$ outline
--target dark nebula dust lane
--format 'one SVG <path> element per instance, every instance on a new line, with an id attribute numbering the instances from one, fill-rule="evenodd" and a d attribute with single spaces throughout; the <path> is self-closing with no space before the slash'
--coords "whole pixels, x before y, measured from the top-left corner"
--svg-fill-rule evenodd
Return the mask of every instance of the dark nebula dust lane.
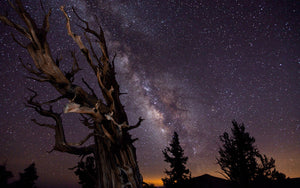
<path id="1" fill-rule="evenodd" d="M 111 56 L 116 53 L 116 70 L 121 92 L 128 93 L 121 98 L 132 125 L 138 121 L 138 117 L 142 116 L 145 120 L 140 128 L 131 132 L 134 137 L 140 138 L 135 144 L 140 167 L 145 181 L 157 183 L 164 176 L 163 172 L 167 165 L 163 160 L 162 150 L 170 143 L 173 131 L 177 131 L 183 148 L 189 158 L 187 166 L 192 172 L 192 176 L 198 176 L 206 173 L 217 176 L 220 170 L 216 163 L 216 158 L 220 144 L 219 137 L 224 131 L 230 131 L 232 119 L 244 123 L 248 132 L 255 137 L 257 146 L 261 152 L 275 159 L 278 170 L 290 177 L 300 177 L 300 99 L 300 40 L 300 4 L 297 0 L 283 1 L 271 1 L 257 0 L 245 1 L 173 1 L 119 0 L 113 1 L 53 0 L 43 2 L 46 9 L 53 8 L 48 39 L 54 57 L 62 58 L 61 66 L 68 71 L 73 63 L 69 52 L 74 49 L 79 60 L 79 65 L 83 70 L 74 81 L 82 86 L 81 77 L 90 82 L 92 87 L 97 87 L 96 80 L 76 45 L 66 33 L 65 20 L 59 8 L 62 4 L 71 17 L 73 31 L 78 34 L 83 34 L 77 25 L 78 21 L 72 10 L 73 5 L 77 12 L 95 28 L 97 27 L 96 16 L 98 17 L 104 30 Z M 33 161 L 36 163 L 39 177 L 38 185 L 79 187 L 76 178 L 68 168 L 75 166 L 79 158 L 58 152 L 46 153 L 51 149 L 54 142 L 53 132 L 46 128 L 37 126 L 29 120 L 33 118 L 43 121 L 49 121 L 40 117 L 32 110 L 25 107 L 23 103 L 30 94 L 26 88 L 30 88 L 38 91 L 40 101 L 46 101 L 55 98 L 58 94 L 51 86 L 26 79 L 28 74 L 21 65 L 19 57 L 26 63 L 32 62 L 27 52 L 13 41 L 10 33 L 15 31 L 1 24 L 0 37 L 0 78 L 1 82 L 0 103 L 1 120 L 0 129 L 0 162 L 7 161 L 7 168 L 14 172 L 15 176 Z M 77 116 L 73 114 L 64 114 L 64 125 L 68 140 L 75 142 L 82 139 L 88 132 L 80 123 Z M 41 25 L 43 12 L 39 2 L 23 0 L 26 9 Z M 1 15 L 7 13 L 12 20 L 21 23 L 13 9 L 4 1 L 0 1 Z M 66 101 L 61 101 L 54 109 L 61 113 Z M 16 34 L 16 38 L 26 44 L 26 40 Z"/>

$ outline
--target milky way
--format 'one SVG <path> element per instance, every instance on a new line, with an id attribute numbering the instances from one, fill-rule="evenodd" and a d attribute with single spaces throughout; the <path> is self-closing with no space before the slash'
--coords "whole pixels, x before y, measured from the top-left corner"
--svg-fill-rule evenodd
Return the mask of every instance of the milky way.
<path id="1" fill-rule="evenodd" d="M 50 19 L 50 31 L 48 39 L 54 57 L 62 58 L 61 68 L 68 71 L 71 65 L 70 50 L 75 50 L 82 70 L 74 82 L 82 86 L 81 77 L 90 82 L 92 87 L 97 87 L 96 80 L 92 75 L 78 48 L 66 33 L 64 17 L 59 10 L 59 5 L 65 5 L 67 11 L 71 17 L 73 30 L 78 34 L 83 34 L 78 25 L 78 21 L 72 11 L 72 5 L 82 17 L 89 21 L 92 27 L 97 28 L 96 15 L 105 31 L 111 56 L 116 53 L 116 70 L 121 92 L 126 93 L 121 99 L 129 117 L 130 124 L 135 124 L 140 116 L 145 119 L 142 126 L 132 132 L 133 137 L 140 139 L 135 143 L 140 167 L 145 180 L 154 182 L 164 176 L 163 172 L 168 166 L 163 160 L 162 151 L 168 144 L 174 131 L 178 132 L 182 146 L 189 159 L 187 166 L 192 172 L 192 177 L 208 173 L 216 176 L 220 170 L 215 161 L 220 143 L 218 137 L 225 131 L 230 131 L 231 123 L 233 119 L 244 123 L 248 132 L 256 138 L 256 143 L 260 151 L 268 156 L 275 158 L 277 169 L 290 177 L 300 176 L 300 110 L 299 106 L 300 82 L 300 32 L 300 3 L 296 1 L 203 1 L 120 1 L 90 1 L 77 0 L 65 1 L 54 0 L 43 2 L 46 9 L 53 8 L 53 13 Z M 23 104 L 30 93 L 26 88 L 32 88 L 39 92 L 39 100 L 44 101 L 57 97 L 56 91 L 48 85 L 35 82 L 26 78 L 27 74 L 20 64 L 19 57 L 26 63 L 32 62 L 27 52 L 13 41 L 10 34 L 13 30 L 1 24 L 0 39 L 1 118 L 0 135 L 0 163 L 7 161 L 7 168 L 14 172 L 15 176 L 33 161 L 36 163 L 39 177 L 38 185 L 54 187 L 78 186 L 76 178 L 68 168 L 75 166 L 79 158 L 66 154 L 55 152 L 47 154 L 54 142 L 53 132 L 43 127 L 38 127 L 29 120 L 35 118 L 47 122 Z M 68 140 L 74 142 L 83 138 L 88 132 L 78 121 L 78 116 L 67 113 L 64 117 L 64 125 Z M 40 8 L 40 2 L 24 1 L 27 9 L 40 24 L 43 12 Z M 16 15 L 6 2 L 0 1 L 2 15 L 7 10 L 9 17 L 20 24 Z M 54 109 L 61 113 L 66 101 L 60 101 Z M 23 43 L 28 42 L 20 36 L 15 35 Z"/>

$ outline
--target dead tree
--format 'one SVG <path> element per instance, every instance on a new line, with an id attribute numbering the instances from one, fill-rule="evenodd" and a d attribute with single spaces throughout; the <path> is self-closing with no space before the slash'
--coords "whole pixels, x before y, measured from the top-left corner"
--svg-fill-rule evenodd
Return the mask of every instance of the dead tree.
<path id="1" fill-rule="evenodd" d="M 50 28 L 49 21 L 51 10 L 45 14 L 42 27 L 40 29 L 31 16 L 25 9 L 20 0 L 16 0 L 15 3 L 8 1 L 24 23 L 25 27 L 12 21 L 6 16 L 0 15 L 1 22 L 13 28 L 29 40 L 29 44 L 25 45 L 20 42 L 12 35 L 13 39 L 20 45 L 26 49 L 32 58 L 34 65 L 23 65 L 33 76 L 30 78 L 40 82 L 45 82 L 49 83 L 59 92 L 59 98 L 42 103 L 36 100 L 37 93 L 33 91 L 34 95 L 27 101 L 27 106 L 32 108 L 38 113 L 43 116 L 51 118 L 55 121 L 54 125 L 41 123 L 34 119 L 32 121 L 38 125 L 54 129 L 55 133 L 55 143 L 53 150 L 59 151 L 81 156 L 93 154 L 96 162 L 97 175 L 96 186 L 99 188 L 119 188 L 128 187 L 137 188 L 142 187 L 142 178 L 138 167 L 135 148 L 132 143 L 135 139 L 133 140 L 128 132 L 129 130 L 139 127 L 143 119 L 141 117 L 137 124 L 133 126 L 129 125 L 126 113 L 119 98 L 121 94 L 115 77 L 114 62 L 114 58 L 110 60 L 103 31 L 99 24 L 99 33 L 89 27 L 89 23 L 83 19 L 73 10 L 78 19 L 84 26 L 81 27 L 87 40 L 88 47 L 83 42 L 80 35 L 73 33 L 68 15 L 65 11 L 63 6 L 60 8 L 66 20 L 66 30 L 68 34 L 75 42 L 84 56 L 95 77 L 102 92 L 99 97 L 89 85 L 83 79 L 83 83 L 89 88 L 89 92 L 78 85 L 73 84 L 74 77 L 80 69 L 74 53 L 71 54 L 74 62 L 71 72 L 65 73 L 59 68 L 59 60 L 54 60 L 47 41 L 47 34 Z M 68 143 L 65 137 L 61 114 L 53 112 L 51 104 L 65 98 L 69 100 L 64 109 L 64 113 L 80 113 L 83 117 L 82 122 L 87 128 L 91 129 L 91 133 L 78 143 Z M 96 41 L 101 50 L 102 54 L 96 54 L 96 50 L 94 49 L 89 36 L 93 37 Z M 89 138 L 94 138 L 94 144 L 87 146 L 82 146 Z M 50 108 L 44 108 L 48 104 Z"/>

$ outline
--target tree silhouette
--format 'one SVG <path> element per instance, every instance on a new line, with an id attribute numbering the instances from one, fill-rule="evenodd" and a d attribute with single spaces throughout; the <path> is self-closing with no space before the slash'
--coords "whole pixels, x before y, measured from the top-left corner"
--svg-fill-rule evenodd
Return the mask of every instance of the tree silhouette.
<path id="1" fill-rule="evenodd" d="M 25 170 L 24 168 L 24 173 L 19 173 L 20 179 L 16 181 L 9 184 L 8 183 L 8 179 L 12 178 L 13 176 L 12 172 L 6 170 L 6 165 L 0 165 L 0 187 L 3 188 L 35 188 L 35 182 L 38 178 L 37 173 L 35 166 L 35 163 L 31 163 Z"/>
<path id="2" fill-rule="evenodd" d="M 7 171 L 6 168 L 6 164 L 2 165 L 0 165 L 0 187 L 7 187 L 8 183 L 8 180 L 13 177 L 13 175 L 11 171 Z"/>
<path id="3" fill-rule="evenodd" d="M 231 138 L 226 131 L 220 138 L 223 143 L 223 148 L 220 148 L 219 152 L 220 158 L 217 159 L 217 162 L 220 166 L 222 170 L 228 178 L 232 181 L 237 183 L 242 186 L 246 187 L 249 185 L 250 181 L 254 179 L 256 172 L 257 163 L 256 161 L 256 157 L 258 154 L 258 150 L 254 145 L 255 139 L 248 134 L 250 133 L 245 132 L 245 128 L 243 124 L 239 125 L 236 121 L 232 121 L 233 127 L 231 130 L 233 135 Z"/>
<path id="4" fill-rule="evenodd" d="M 24 168 L 24 173 L 19 173 L 20 177 L 19 181 L 16 182 L 17 187 L 28 188 L 35 188 L 35 182 L 38 178 L 37 173 L 35 166 L 35 163 L 33 163 L 30 165 L 25 170 Z"/>
<path id="5" fill-rule="evenodd" d="M 82 186 L 82 188 L 94 188 L 96 185 L 96 173 L 95 162 L 94 157 L 90 156 L 88 157 L 87 157 L 85 162 L 83 161 L 78 162 L 78 165 L 71 169 L 72 170 L 76 169 L 74 173 L 78 176 L 79 180 L 79 184 L 83 185 Z"/>
<path id="6" fill-rule="evenodd" d="M 245 130 L 244 124 L 239 124 L 235 121 L 232 121 L 233 127 L 231 130 L 232 134 L 231 138 L 227 132 L 223 133 L 220 137 L 221 142 L 223 142 L 223 146 L 219 150 L 219 158 L 217 158 L 217 162 L 220 166 L 224 176 L 241 187 L 246 188 L 253 184 L 260 184 L 263 182 L 271 182 L 279 180 L 285 179 L 285 175 L 278 172 L 275 168 L 275 160 L 272 158 L 268 159 L 266 155 L 261 155 L 258 150 L 256 146 L 254 145 L 255 141 L 254 137 L 251 137 Z"/>
<path id="7" fill-rule="evenodd" d="M 255 176 L 254 184 L 260 184 L 270 185 L 276 183 L 283 183 L 286 179 L 286 178 L 285 174 L 278 172 L 275 167 L 275 161 L 271 156 L 270 160 L 266 155 L 263 155 L 259 154 L 260 164 L 258 164 L 257 173 L 256 178 Z"/>
<path id="8" fill-rule="evenodd" d="M 181 148 L 178 135 L 175 131 L 170 146 L 163 150 L 163 154 L 165 159 L 164 161 L 171 164 L 170 165 L 171 171 L 165 170 L 165 172 L 168 177 L 162 179 L 163 182 L 165 187 L 169 188 L 170 187 L 177 187 L 186 183 L 186 180 L 190 179 L 190 170 L 186 168 L 185 164 L 187 163 L 188 157 L 184 157 L 184 150 Z"/>

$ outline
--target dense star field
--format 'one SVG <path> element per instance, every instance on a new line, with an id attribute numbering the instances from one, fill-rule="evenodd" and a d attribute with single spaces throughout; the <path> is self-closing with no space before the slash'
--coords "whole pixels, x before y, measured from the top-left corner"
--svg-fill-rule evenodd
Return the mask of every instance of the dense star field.
<path id="1" fill-rule="evenodd" d="M 290 177 L 300 177 L 300 76 L 300 2 L 295 0 L 265 1 L 261 0 L 241 1 L 202 0 L 186 1 L 172 0 L 150 1 L 118 0 L 114 1 L 53 0 L 44 2 L 45 9 L 53 8 L 48 39 L 54 57 L 62 58 L 61 66 L 65 70 L 70 70 L 72 63 L 70 51 L 75 50 L 79 61 L 79 66 L 83 69 L 74 80 L 76 84 L 83 86 L 82 77 L 96 88 L 96 79 L 73 41 L 67 34 L 63 15 L 59 8 L 62 4 L 71 17 L 73 30 L 78 34 L 84 35 L 76 24 L 80 24 L 72 11 L 72 5 L 96 30 L 97 26 L 95 16 L 99 18 L 107 39 L 110 54 L 117 53 L 116 62 L 117 77 L 122 91 L 128 94 L 121 97 L 131 124 L 136 124 L 140 115 L 145 119 L 141 127 L 131 132 L 134 138 L 140 138 L 135 143 L 140 169 L 145 181 L 158 184 L 164 175 L 163 170 L 169 166 L 163 160 L 162 150 L 169 144 L 174 130 L 178 132 L 182 147 L 189 158 L 187 166 L 195 177 L 207 173 L 219 177 L 220 168 L 216 163 L 216 158 L 220 144 L 219 137 L 224 131 L 230 131 L 232 119 L 244 123 L 248 132 L 255 137 L 260 152 L 276 160 L 277 169 Z M 31 93 L 25 88 L 30 88 L 39 92 L 39 101 L 47 101 L 59 95 L 48 83 L 39 83 L 25 78 L 29 75 L 21 65 L 19 58 L 25 63 L 33 63 L 26 51 L 13 41 L 10 33 L 15 31 L 1 23 L 0 38 L 0 78 L 1 82 L 0 103 L 1 118 L 0 131 L 0 163 L 7 161 L 7 169 L 13 171 L 16 179 L 21 171 L 34 161 L 39 175 L 38 186 L 49 187 L 79 187 L 76 177 L 69 168 L 75 166 L 80 158 L 64 153 L 55 152 L 49 153 L 54 143 L 53 131 L 45 127 L 39 127 L 29 120 L 33 118 L 46 123 L 48 119 L 40 117 L 31 109 L 25 108 L 24 103 Z M 85 137 L 88 131 L 78 120 L 79 116 L 72 114 L 64 114 L 64 126 L 68 141 L 75 142 Z M 41 25 L 43 16 L 39 1 L 23 1 L 28 11 Z M 10 18 L 20 24 L 20 20 L 6 1 L 1 0 L 0 4 L 2 16 L 6 10 Z M 54 109 L 61 113 L 67 101 L 63 99 Z M 28 42 L 16 34 L 16 38 L 24 43 Z"/>

